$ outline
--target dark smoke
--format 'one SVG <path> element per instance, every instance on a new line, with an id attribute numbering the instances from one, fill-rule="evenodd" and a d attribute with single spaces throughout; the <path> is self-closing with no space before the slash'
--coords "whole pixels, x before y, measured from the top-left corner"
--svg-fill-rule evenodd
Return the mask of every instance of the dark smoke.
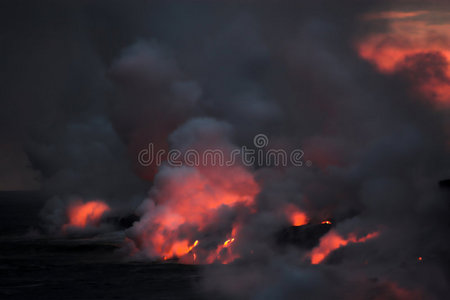
<path id="1" fill-rule="evenodd" d="M 118 1 L 41 2 L 37 5 L 23 1 L 2 3 L 2 39 L 8 42 L 2 50 L 4 93 L 0 112 L 2 140 L 23 146 L 34 171 L 40 173 L 42 189 L 49 199 L 41 214 L 46 232 L 59 232 L 66 219 L 66 206 L 76 197 L 86 200 L 101 199 L 111 206 L 113 215 L 139 213 L 142 220 L 126 233 L 133 239 L 141 232 L 155 205 L 145 193 L 156 198 L 169 175 L 187 170 L 142 167 L 136 162 L 137 153 L 151 142 L 159 149 L 220 146 L 231 148 L 242 145 L 252 146 L 253 137 L 260 132 L 266 134 L 274 148 L 302 148 L 312 167 L 262 168 L 248 169 L 262 189 L 256 199 L 257 212 L 223 210 L 214 228 L 228 228 L 238 217 L 244 225 L 235 246 L 239 253 L 255 253 L 235 264 L 207 266 L 200 287 L 206 295 L 228 299 L 444 299 L 449 292 L 448 252 L 448 195 L 437 182 L 450 176 L 448 148 L 448 109 L 437 110 L 421 95 L 411 95 L 412 83 L 432 77 L 447 83 L 442 55 L 418 55 L 408 58 L 399 68 L 398 76 L 383 76 L 357 55 L 352 43 L 356 34 L 363 35 L 374 28 L 361 27 L 359 16 L 374 9 L 376 1 L 324 1 L 298 1 L 135 1 L 126 4 Z M 381 236 L 365 243 L 351 244 L 334 252 L 321 265 L 311 265 L 305 258 L 306 250 L 293 248 L 282 252 L 272 242 L 274 234 L 287 225 L 280 215 L 281 205 L 294 203 L 315 221 L 333 218 L 336 222 L 335 230 L 343 235 L 355 233 L 360 237 L 377 230 Z M 100 230 L 112 230 L 108 225 Z"/>

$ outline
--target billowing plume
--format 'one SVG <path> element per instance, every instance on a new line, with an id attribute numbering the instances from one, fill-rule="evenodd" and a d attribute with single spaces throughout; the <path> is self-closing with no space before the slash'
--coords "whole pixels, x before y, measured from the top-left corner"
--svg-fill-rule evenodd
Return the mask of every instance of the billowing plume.
<path id="1" fill-rule="evenodd" d="M 20 84 L 30 89 L 8 90 L 6 100 L 12 103 L 21 98 L 19 125 L 1 110 L 8 133 L 24 144 L 33 167 L 42 174 L 42 184 L 50 199 L 41 213 L 48 232 L 60 234 L 71 227 L 75 206 L 100 201 L 104 203 L 82 217 L 95 233 L 118 229 L 107 225 L 108 217 L 136 214 L 141 218 L 127 230 L 123 247 L 128 259 L 177 260 L 183 263 L 207 264 L 199 285 L 208 296 L 238 299 L 318 299 L 333 298 L 366 299 L 439 299 L 448 296 L 448 271 L 443 267 L 448 261 L 448 192 L 437 183 L 449 176 L 448 87 L 447 19 L 442 17 L 439 24 L 417 19 L 437 13 L 433 10 L 375 12 L 375 2 L 335 1 L 266 1 L 238 3 L 233 1 L 167 2 L 154 1 L 141 6 L 106 2 L 73 4 L 79 9 L 67 12 L 73 20 L 62 25 L 48 24 L 39 30 L 46 34 L 33 51 L 15 56 L 14 62 L 25 61 L 30 71 Z M 303 166 L 242 165 L 239 160 L 230 166 L 201 165 L 196 166 L 140 165 L 137 155 L 152 142 L 156 150 L 179 149 L 183 155 L 191 149 L 203 154 L 208 149 L 219 149 L 228 154 L 244 145 L 254 150 L 253 137 L 261 132 L 270 138 L 267 148 L 304 150 Z M 312 228 L 323 225 L 328 230 L 307 247 L 280 246 L 276 239 L 277 233 L 291 225 Z M 74 43 L 65 38 L 66 32 L 77 32 Z M 51 11 L 57 16 L 61 9 L 57 4 Z M 63 40 L 55 39 L 48 28 L 56 28 L 54 34 Z M 426 27 L 427 35 L 414 36 Z"/>
<path id="2" fill-rule="evenodd" d="M 162 259 L 181 258 L 183 262 L 211 263 L 217 261 L 226 263 L 234 260 L 233 254 L 223 251 L 236 237 L 240 219 L 254 209 L 255 198 L 259 191 L 259 187 L 252 175 L 245 167 L 237 164 L 232 166 L 216 165 L 211 160 L 210 165 L 183 167 L 165 165 L 161 166 L 157 175 L 149 197 L 139 209 L 142 215 L 141 221 L 135 224 L 129 234 L 139 252 L 153 259 L 164 258 Z M 201 155 L 210 147 L 221 150 L 225 153 L 229 153 L 234 147 L 230 142 L 226 134 L 229 128 L 228 124 L 210 119 L 194 119 L 175 131 L 170 137 L 171 145 L 183 153 L 194 150 Z"/>

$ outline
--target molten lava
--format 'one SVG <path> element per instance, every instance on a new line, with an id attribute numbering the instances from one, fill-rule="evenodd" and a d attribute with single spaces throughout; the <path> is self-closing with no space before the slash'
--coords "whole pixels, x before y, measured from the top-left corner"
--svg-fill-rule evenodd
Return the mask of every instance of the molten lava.
<path id="1" fill-rule="evenodd" d="M 235 239 L 236 238 L 232 237 L 228 239 L 223 243 L 224 244 L 218 246 L 215 252 L 210 253 L 207 259 L 206 260 L 207 263 L 212 263 L 217 261 L 223 264 L 227 264 L 231 262 L 240 257 L 240 255 L 232 251 L 232 247 L 235 240 Z M 234 227 L 232 232 L 232 236 L 236 235 L 237 227 Z"/>
<path id="2" fill-rule="evenodd" d="M 355 235 L 351 234 L 348 238 L 344 238 L 335 231 L 333 229 L 329 232 L 320 239 L 320 244 L 312 250 L 309 255 L 312 264 L 318 264 L 324 260 L 331 252 L 350 243 L 360 243 L 376 237 L 379 235 L 379 232 L 374 232 L 367 235 L 358 239 Z"/>
<path id="3" fill-rule="evenodd" d="M 98 201 L 91 201 L 84 203 L 80 201 L 74 203 L 69 206 L 67 214 L 68 215 L 69 223 L 65 224 L 64 227 L 71 226 L 82 228 L 88 226 L 98 226 L 101 218 L 104 213 L 110 210 L 109 206 L 105 203 L 97 200 Z"/>
<path id="4" fill-rule="evenodd" d="M 289 204 L 285 207 L 284 211 L 288 218 L 290 222 L 293 226 L 301 226 L 307 224 L 309 220 L 308 219 L 307 215 L 299 209 L 294 205 L 293 204 Z"/>
<path id="5" fill-rule="evenodd" d="M 190 252 L 193 248 L 197 246 L 198 242 L 198 240 L 196 240 L 193 245 L 189 247 L 189 251 L 187 252 Z"/>
<path id="6" fill-rule="evenodd" d="M 178 258 L 182 263 L 209 263 L 216 262 L 227 263 L 239 257 L 232 253 L 232 246 L 238 233 L 238 225 L 230 224 L 230 231 L 223 236 L 225 242 L 214 246 L 213 242 L 204 237 L 224 233 L 216 233 L 214 227 L 221 212 L 229 212 L 238 206 L 249 211 L 253 210 L 254 199 L 259 191 L 259 187 L 254 180 L 252 175 L 242 167 L 210 168 L 191 168 L 165 168 L 158 174 L 157 183 L 154 194 L 147 209 L 149 210 L 148 218 L 144 219 L 135 226 L 139 234 L 135 245 L 152 257 Z M 233 216 L 229 218 L 230 223 L 234 223 Z"/>
<path id="7" fill-rule="evenodd" d="M 233 243 L 235 239 L 233 238 L 226 240 L 223 245 L 223 247 L 227 247 L 231 245 L 231 243 Z"/>

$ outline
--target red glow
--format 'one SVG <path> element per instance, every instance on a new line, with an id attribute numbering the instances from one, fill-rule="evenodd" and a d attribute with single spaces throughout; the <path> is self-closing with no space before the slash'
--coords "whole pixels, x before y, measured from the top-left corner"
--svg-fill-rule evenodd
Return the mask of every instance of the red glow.
<path id="1" fill-rule="evenodd" d="M 366 20 L 388 19 L 401 19 L 414 17 L 429 13 L 427 12 L 429 11 L 422 10 L 424 11 L 407 11 L 409 12 L 401 11 L 387 11 L 375 13 L 370 13 L 363 16 L 363 19 Z"/>
<path id="2" fill-rule="evenodd" d="M 228 167 L 226 168 L 206 168 L 166 169 L 167 175 L 158 187 L 158 193 L 154 200 L 158 204 L 152 208 L 151 218 L 137 225 L 141 227 L 140 246 L 148 251 L 149 255 L 170 258 L 178 257 L 183 263 L 201 263 L 206 262 L 211 263 L 217 261 L 227 264 L 239 256 L 232 254 L 232 246 L 238 233 L 239 226 L 235 225 L 222 244 L 217 245 L 215 250 L 202 240 L 196 241 L 196 236 L 207 230 L 209 225 L 217 221 L 217 214 L 220 209 L 227 209 L 240 205 L 252 210 L 255 196 L 260 191 L 251 174 L 241 167 Z M 207 250 L 201 246 L 208 245 Z"/>
<path id="3" fill-rule="evenodd" d="M 240 255 L 232 251 L 232 247 L 235 240 L 234 236 L 235 236 L 238 227 L 234 227 L 230 238 L 226 240 L 223 244 L 218 246 L 215 252 L 211 252 L 207 258 L 206 261 L 208 263 L 212 263 L 216 261 L 218 261 L 222 263 L 223 264 L 227 264 L 231 262 L 240 257 Z"/>
<path id="4" fill-rule="evenodd" d="M 395 282 L 384 282 L 385 291 L 384 292 L 377 295 L 372 299 L 374 300 L 397 299 L 420 300 L 427 299 L 423 293 L 423 292 L 418 289 L 408 289 L 401 287 Z"/>
<path id="5" fill-rule="evenodd" d="M 105 212 L 110 210 L 109 206 L 105 203 L 101 201 L 91 201 L 84 203 L 80 202 L 82 201 L 71 204 L 68 209 L 68 213 L 69 223 L 63 227 L 71 226 L 83 228 L 88 225 L 93 226 L 97 226 L 102 216 Z"/>
<path id="6" fill-rule="evenodd" d="M 333 251 L 341 247 L 345 246 L 349 243 L 360 243 L 376 237 L 379 235 L 379 232 L 374 232 L 367 235 L 361 238 L 357 239 L 355 235 L 350 235 L 347 239 L 338 234 L 336 231 L 332 230 L 325 235 L 320 239 L 320 244 L 312 250 L 310 254 L 309 254 L 312 264 L 317 264 L 321 262 Z"/>
<path id="7" fill-rule="evenodd" d="M 328 225 L 332 224 L 330 221 L 326 220 L 324 221 L 322 221 L 321 224 L 330 224 Z"/>
<path id="8" fill-rule="evenodd" d="M 223 245 L 223 247 L 228 247 L 232 244 L 230 243 L 233 243 L 235 239 L 233 238 L 226 240 Z"/>
<path id="9" fill-rule="evenodd" d="M 443 104 L 450 104 L 450 52 L 447 41 L 450 37 L 450 24 L 425 21 L 428 19 L 433 20 L 433 15 L 426 11 L 418 11 L 414 12 L 386 12 L 365 16 L 366 21 L 382 18 L 389 20 L 389 31 L 382 33 L 376 33 L 366 36 L 357 43 L 357 49 L 360 56 L 373 64 L 381 72 L 387 74 L 401 73 L 406 75 L 414 87 L 414 92 L 419 92 L 433 102 Z M 420 16 L 426 20 L 417 20 L 409 17 Z M 433 61 L 425 58 L 434 56 Z M 437 63 L 439 59 L 443 61 Z"/>
<path id="10" fill-rule="evenodd" d="M 307 215 L 299 209 L 294 205 L 292 204 L 287 204 L 284 210 L 290 222 L 293 226 L 301 226 L 307 224 L 309 220 L 308 219 Z"/>

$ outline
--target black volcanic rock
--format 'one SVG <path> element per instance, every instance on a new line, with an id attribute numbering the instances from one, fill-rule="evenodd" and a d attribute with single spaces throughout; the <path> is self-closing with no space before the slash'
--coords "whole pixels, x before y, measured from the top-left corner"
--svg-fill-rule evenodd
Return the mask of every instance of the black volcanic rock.
<path id="1" fill-rule="evenodd" d="M 134 214 L 129 214 L 131 215 L 121 216 L 111 216 L 107 217 L 104 221 L 109 224 L 111 224 L 118 229 L 126 229 L 132 227 L 134 222 L 139 221 L 140 217 Z"/>
<path id="2" fill-rule="evenodd" d="M 126 216 L 119 219 L 119 225 L 123 228 L 129 228 L 133 226 L 134 222 L 136 222 L 140 220 L 140 217 L 134 214 L 133 214 Z"/>
<path id="3" fill-rule="evenodd" d="M 301 226 L 291 226 L 283 229 L 277 233 L 276 238 L 277 244 L 282 245 L 280 246 L 292 245 L 307 249 L 310 249 L 318 245 L 320 238 L 324 235 L 331 229 L 332 225 L 330 224 L 308 224 Z"/>

